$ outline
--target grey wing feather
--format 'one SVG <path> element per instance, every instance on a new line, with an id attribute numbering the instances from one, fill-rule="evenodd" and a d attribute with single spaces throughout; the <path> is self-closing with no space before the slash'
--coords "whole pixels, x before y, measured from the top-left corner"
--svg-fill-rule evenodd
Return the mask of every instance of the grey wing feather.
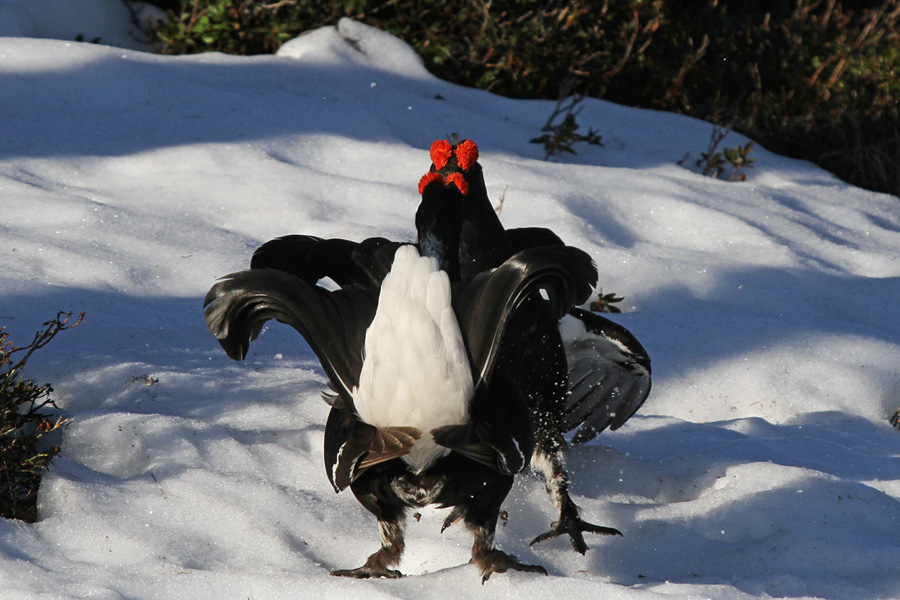
<path id="1" fill-rule="evenodd" d="M 627 329 L 601 316 L 579 309 L 574 309 L 561 322 L 561 330 L 566 351 L 569 373 L 569 389 L 562 421 L 565 432 L 579 428 L 572 439 L 575 444 L 589 441 L 606 428 L 617 429 L 629 419 L 643 404 L 651 390 L 651 374 L 650 359 L 643 347 Z"/>

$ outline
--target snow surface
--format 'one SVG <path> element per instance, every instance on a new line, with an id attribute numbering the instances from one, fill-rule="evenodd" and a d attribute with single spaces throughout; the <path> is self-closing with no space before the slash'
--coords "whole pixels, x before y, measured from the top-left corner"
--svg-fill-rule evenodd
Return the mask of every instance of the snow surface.
<path id="1" fill-rule="evenodd" d="M 165 13 L 156 7 L 133 0 L 0 0 L 0 36 L 13 37 L 31 37 L 94 42 L 132 49 L 146 50 L 150 48 L 148 31 L 151 24 L 165 18 Z"/>
<path id="2" fill-rule="evenodd" d="M 71 423 L 41 491 L 37 525 L 0 520 L 0 599 L 90 598 L 105 599 L 459 598 L 784 598 L 867 599 L 900 597 L 900 434 L 885 422 L 900 402 L 900 318 L 900 206 L 897 198 L 856 189 L 811 165 L 755 149 L 756 165 L 745 183 L 718 182 L 697 173 L 692 161 L 707 147 L 711 126 L 698 120 L 588 100 L 577 120 L 601 132 L 606 147 L 578 147 L 579 155 L 552 164 L 529 139 L 537 135 L 553 103 L 505 99 L 434 79 L 402 42 L 363 25 L 347 21 L 293 41 L 276 57 L 162 56 L 94 44 L 0 37 L 0 283 L 0 324 L 22 343 L 59 310 L 87 311 L 86 321 L 31 358 L 29 376 L 53 383 L 56 400 Z M 429 143 L 454 132 L 479 142 L 490 195 L 505 196 L 501 217 L 506 226 L 546 225 L 596 258 L 604 291 L 623 294 L 628 313 L 615 318 L 638 336 L 653 357 L 655 386 L 647 403 L 628 424 L 570 452 L 573 492 L 587 520 L 621 529 L 625 538 L 590 538 L 587 556 L 577 555 L 565 539 L 527 546 L 554 519 L 540 480 L 520 476 L 505 504 L 510 523 L 498 530 L 498 545 L 526 562 L 546 565 L 551 576 L 517 573 L 494 576 L 484 587 L 468 561 L 471 539 L 460 526 L 439 535 L 442 513 L 424 510 L 421 522 L 411 521 L 401 581 L 360 581 L 331 577 L 329 569 L 358 567 L 378 545 L 375 522 L 348 492 L 335 496 L 323 471 L 321 451 L 326 405 L 318 398 L 327 380 L 298 334 L 277 324 L 268 327 L 243 363 L 230 362 L 203 324 L 202 297 L 218 276 L 247 267 L 252 249 L 272 237 L 300 231 L 325 237 L 413 239 L 418 179 L 429 167 Z M 29 17 L 25 3 L 6 0 L 0 10 Z M 723 145 L 745 143 L 732 134 Z"/>

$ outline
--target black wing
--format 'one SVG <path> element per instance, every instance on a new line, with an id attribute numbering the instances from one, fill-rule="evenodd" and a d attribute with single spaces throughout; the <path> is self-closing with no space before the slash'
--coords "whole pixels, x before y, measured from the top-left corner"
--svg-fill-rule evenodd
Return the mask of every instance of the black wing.
<path id="1" fill-rule="evenodd" d="M 575 308 L 565 318 L 561 328 L 568 362 L 569 376 L 569 391 L 562 420 L 563 430 L 570 431 L 580 426 L 573 438 L 574 443 L 586 443 L 608 427 L 614 431 L 627 421 L 643 404 L 651 389 L 651 368 L 649 356 L 637 339 L 624 327 L 595 313 Z"/>
<path id="2" fill-rule="evenodd" d="M 230 357 L 236 360 L 244 359 L 250 343 L 257 336 L 266 321 L 273 319 L 289 325 L 301 333 L 317 356 L 338 396 L 326 423 L 324 456 L 327 475 L 336 491 L 344 490 L 367 467 L 408 454 L 421 434 L 418 429 L 407 427 L 378 428 L 361 421 L 356 414 L 351 391 L 357 386 L 362 365 L 365 334 L 374 316 L 379 288 L 329 290 L 310 284 L 287 272 L 269 269 L 251 269 L 226 276 L 211 289 L 205 300 L 205 314 L 207 325 Z M 383 249 L 381 243 L 372 248 L 373 265 L 381 265 Z"/>
<path id="3" fill-rule="evenodd" d="M 393 255 L 401 242 L 393 242 L 383 238 L 370 238 L 359 243 L 339 238 L 325 239 L 309 235 L 295 234 L 276 238 L 265 243 L 254 251 L 251 261 L 251 269 L 275 269 L 292 274 L 313 285 L 322 278 L 329 277 L 341 287 L 363 287 L 380 284 L 390 268 Z M 538 227 L 511 228 L 505 231 L 515 252 L 542 246 L 565 246 L 564 242 L 550 229 Z"/>
<path id="4" fill-rule="evenodd" d="M 651 370 L 649 356 L 637 339 L 624 327 L 606 318 L 575 307 L 564 319 L 571 321 L 560 328 L 563 338 L 568 366 L 569 391 L 562 421 L 564 431 L 570 431 L 581 426 L 573 438 L 574 443 L 586 443 L 608 427 L 614 431 L 627 421 L 641 406 L 649 394 L 651 385 Z M 542 246 L 563 245 L 562 240 L 550 229 L 534 227 L 506 230 L 510 240 L 516 250 Z"/>
<path id="5" fill-rule="evenodd" d="M 519 228 L 506 229 L 506 233 L 516 253 L 526 249 L 541 246 L 561 246 L 565 245 L 561 238 L 550 229 L 539 227 L 525 227 Z"/>
<path id="6" fill-rule="evenodd" d="M 496 269 L 488 270 L 454 288 L 454 307 L 470 353 L 476 385 L 489 382 L 505 330 L 510 318 L 526 299 L 542 290 L 547 293 L 550 307 L 556 318 L 560 318 L 574 306 L 583 303 L 590 295 L 597 280 L 597 271 L 589 255 L 576 248 L 552 246 L 528 249 L 513 256 Z"/>
<path id="7" fill-rule="evenodd" d="M 400 246 L 409 244 L 393 241 L 379 237 L 365 239 L 353 248 L 351 258 L 354 262 L 367 276 L 371 286 L 380 287 L 382 282 L 390 271 L 397 251 Z"/>
<path id="8" fill-rule="evenodd" d="M 268 241 L 254 251 L 250 265 L 251 269 L 273 269 L 293 274 L 309 284 L 313 284 L 327 276 L 335 280 L 340 279 L 344 282 L 341 286 L 367 281 L 367 277 L 351 259 L 352 252 L 357 243 L 341 239 L 324 239 L 307 235 L 289 235 Z"/>
<path id="9" fill-rule="evenodd" d="M 324 239 L 314 236 L 297 234 L 277 238 L 265 243 L 255 251 L 251 260 L 251 269 L 274 269 L 294 275 L 311 285 L 326 277 L 330 278 L 342 288 L 354 287 L 359 288 L 378 286 L 390 268 L 393 254 L 385 251 L 385 247 L 393 245 L 395 251 L 397 244 L 382 238 L 370 238 L 360 243 L 337 238 Z"/>
<path id="10" fill-rule="evenodd" d="M 497 372 L 483 393 L 486 400 L 473 402 L 471 423 L 441 427 L 430 431 L 436 443 L 503 474 L 513 475 L 528 465 L 534 450 L 534 430 L 529 409 L 526 401 L 514 383 L 501 373 Z"/>
<path id="11" fill-rule="evenodd" d="M 431 432 L 436 443 L 504 474 L 514 474 L 523 468 L 531 458 L 534 445 L 533 428 L 527 403 L 513 381 L 494 368 L 508 323 L 527 300 L 542 290 L 547 293 L 555 318 L 559 318 L 575 305 L 585 301 L 591 294 L 598 273 L 587 253 L 571 247 L 545 247 L 530 249 L 515 255 L 497 268 L 483 272 L 468 282 L 454 286 L 454 307 L 469 350 L 477 389 L 471 405 L 471 423 L 441 427 Z"/>
<path id="12" fill-rule="evenodd" d="M 266 321 L 273 319 L 293 327 L 304 337 L 319 359 L 335 391 L 352 407 L 351 390 L 357 385 L 362 364 L 365 333 L 374 316 L 377 299 L 377 290 L 368 291 L 353 289 L 330 291 L 307 283 L 297 277 L 281 271 L 266 269 L 255 269 L 231 274 L 223 278 L 211 288 L 204 301 L 206 324 L 232 359 L 241 360 L 245 358 L 250 342 L 255 340 Z"/>

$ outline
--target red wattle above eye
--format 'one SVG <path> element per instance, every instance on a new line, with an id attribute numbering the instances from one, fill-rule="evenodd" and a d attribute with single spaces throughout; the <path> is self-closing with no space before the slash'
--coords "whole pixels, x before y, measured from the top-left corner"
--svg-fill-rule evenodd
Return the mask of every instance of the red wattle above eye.
<path id="1" fill-rule="evenodd" d="M 464 196 L 467 195 L 468 189 L 468 184 L 462 174 L 458 172 L 454 172 L 447 177 L 446 182 L 448 185 L 451 183 L 455 184 L 458 189 Z"/>
<path id="2" fill-rule="evenodd" d="M 432 182 L 436 180 L 443 181 L 441 175 L 438 173 L 434 171 L 424 174 L 420 180 L 418 188 L 421 195 L 427 186 Z"/>
<path id="3" fill-rule="evenodd" d="M 466 171 L 479 159 L 479 153 L 477 145 L 473 140 L 465 140 L 456 147 L 455 151 L 460 169 Z"/>
<path id="4" fill-rule="evenodd" d="M 436 169 L 439 170 L 443 168 L 447 163 L 452 153 L 452 145 L 446 140 L 437 140 L 431 145 L 430 156 L 432 161 Z"/>

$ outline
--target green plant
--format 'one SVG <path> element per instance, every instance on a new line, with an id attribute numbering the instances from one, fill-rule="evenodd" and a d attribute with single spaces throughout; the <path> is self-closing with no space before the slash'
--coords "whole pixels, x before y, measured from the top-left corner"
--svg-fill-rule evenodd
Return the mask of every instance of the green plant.
<path id="1" fill-rule="evenodd" d="M 584 134 L 577 133 L 580 126 L 577 122 L 576 117 L 581 111 L 580 103 L 587 97 L 583 94 L 571 94 L 575 82 L 575 78 L 571 77 L 562 83 L 557 103 L 541 130 L 544 134 L 528 141 L 531 143 L 542 144 L 546 153 L 544 159 L 545 161 L 561 152 L 577 154 L 572 145 L 579 142 L 585 142 L 592 145 L 603 146 L 601 136 L 591 128 Z M 557 120 L 562 117 L 561 121 Z"/>
<path id="2" fill-rule="evenodd" d="M 44 347 L 60 332 L 77 326 L 83 321 L 83 312 L 73 324 L 69 323 L 72 313 L 60 313 L 56 318 L 43 324 L 43 329 L 37 332 L 31 343 L 20 347 L 14 346 L 7 333 L 0 327 L 0 516 L 34 522 L 37 517 L 36 508 L 37 492 L 42 475 L 52 459 L 59 451 L 59 446 L 50 444 L 51 435 L 62 430 L 68 421 L 47 415 L 46 408 L 55 406 L 50 396 L 52 389 L 49 384 L 38 385 L 34 380 L 24 378 L 22 372 L 29 358 L 38 350 Z"/>
<path id="3" fill-rule="evenodd" d="M 545 133 L 538 137 L 531 139 L 530 143 L 542 144 L 546 153 L 544 159 L 545 161 L 561 152 L 577 154 L 572 145 L 578 142 L 585 142 L 592 145 L 602 146 L 601 136 L 591 129 L 585 134 L 579 134 L 577 131 L 580 127 L 575 118 L 574 114 L 569 113 L 563 118 L 562 122 L 554 124 L 548 122 L 542 129 Z"/>
<path id="4" fill-rule="evenodd" d="M 718 146 L 730 130 L 714 125 L 707 151 L 702 153 L 700 157 L 696 162 L 697 166 L 701 168 L 704 175 L 718 178 L 725 174 L 727 170 L 726 164 L 731 166 L 731 171 L 727 181 L 742 181 L 746 180 L 746 174 L 740 171 L 745 168 L 752 168 L 756 159 L 748 157 L 754 147 L 753 141 L 744 145 L 724 149 L 720 152 L 717 151 Z"/>
<path id="5" fill-rule="evenodd" d="M 624 0 L 597 2 L 590 0 L 454 0 L 437 3 L 426 0 L 297 0 L 262 2 L 251 0 L 182 0 L 180 10 L 169 12 L 169 20 L 156 26 L 155 36 L 161 52 L 174 54 L 209 51 L 243 54 L 274 53 L 285 41 L 307 30 L 336 22 L 341 17 L 350 17 L 377 26 L 407 41 L 415 48 L 435 75 L 444 79 L 514 97 L 559 97 L 559 85 L 568 74 L 591 82 L 591 95 L 599 85 L 603 88 L 631 61 L 638 60 L 653 38 L 662 17 L 661 0 Z"/>
<path id="6" fill-rule="evenodd" d="M 775 152 L 815 162 L 854 184 L 900 195 L 900 150 L 895 142 L 900 122 L 900 0 L 873 0 L 863 3 L 839 3 L 832 0 L 798 0 L 791 4 L 740 3 L 708 3 L 678 7 L 684 16 L 670 23 L 678 38 L 689 40 L 708 35 L 709 40 L 704 54 L 685 75 L 675 93 L 662 96 L 655 106 L 697 116 L 748 135 Z M 648 73 L 650 81 L 658 76 Z"/>
<path id="7" fill-rule="evenodd" d="M 606 293 L 605 295 L 601 289 L 596 299 L 589 304 L 589 308 L 591 311 L 604 313 L 622 313 L 621 309 L 613 304 L 621 302 L 625 298 L 614 293 Z"/>
<path id="8" fill-rule="evenodd" d="M 572 145 L 578 142 L 586 142 L 593 145 L 602 146 L 601 137 L 592 129 L 583 135 L 576 132 L 580 127 L 576 120 L 575 115 L 570 113 L 566 115 L 560 123 L 554 124 L 548 122 L 542 129 L 545 133 L 538 137 L 531 139 L 530 143 L 542 144 L 545 151 L 545 161 L 561 152 L 577 154 Z"/>

